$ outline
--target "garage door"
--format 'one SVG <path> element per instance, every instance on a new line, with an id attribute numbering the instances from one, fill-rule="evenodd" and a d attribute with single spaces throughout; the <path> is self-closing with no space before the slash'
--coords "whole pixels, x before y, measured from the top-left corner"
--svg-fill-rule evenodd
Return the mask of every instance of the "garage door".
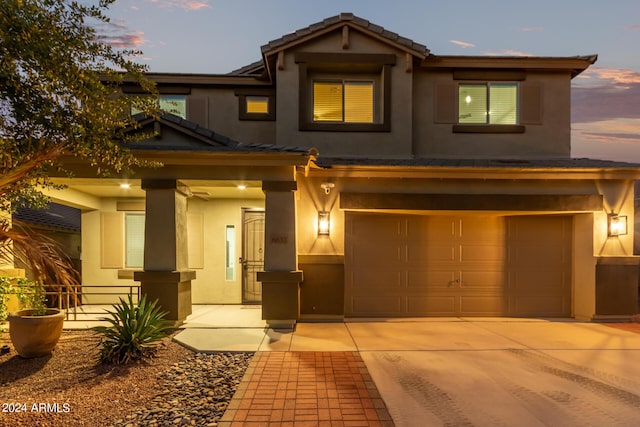
<path id="1" fill-rule="evenodd" d="M 571 219 L 567 217 L 509 217 L 490 215 L 446 216 L 396 215 L 349 212 L 346 217 L 345 256 L 345 315 L 359 317 L 468 316 L 570 316 L 570 281 Z"/>

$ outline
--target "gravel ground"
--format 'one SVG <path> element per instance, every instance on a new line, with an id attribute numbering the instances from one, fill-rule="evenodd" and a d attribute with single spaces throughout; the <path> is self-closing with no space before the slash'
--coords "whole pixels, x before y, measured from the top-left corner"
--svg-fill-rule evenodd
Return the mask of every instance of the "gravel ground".
<path id="1" fill-rule="evenodd" d="M 121 366 L 97 364 L 99 336 L 87 331 L 65 331 L 52 356 L 34 359 L 22 359 L 13 351 L 0 357 L 0 426 L 119 426 L 148 426 L 183 425 L 214 426 L 224 412 L 240 381 L 252 356 L 248 353 L 195 354 L 167 338 L 160 345 L 155 357 L 142 362 Z M 11 344 L 7 333 L 0 333 L 0 345 Z"/>

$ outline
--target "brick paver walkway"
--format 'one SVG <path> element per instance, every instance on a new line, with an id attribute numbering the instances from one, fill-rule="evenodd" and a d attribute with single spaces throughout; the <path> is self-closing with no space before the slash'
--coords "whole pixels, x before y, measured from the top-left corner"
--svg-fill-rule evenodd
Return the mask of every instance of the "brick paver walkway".
<path id="1" fill-rule="evenodd" d="M 218 425 L 222 427 L 293 426 L 299 427 L 312 426 L 324 427 L 375 426 L 392 427 L 394 424 L 358 352 L 258 352 L 254 357 L 235 395 L 221 421 Z"/>

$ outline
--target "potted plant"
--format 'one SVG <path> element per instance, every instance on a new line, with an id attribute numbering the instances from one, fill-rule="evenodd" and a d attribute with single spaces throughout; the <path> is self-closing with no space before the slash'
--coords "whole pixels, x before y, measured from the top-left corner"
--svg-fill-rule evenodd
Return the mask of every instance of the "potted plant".
<path id="1" fill-rule="evenodd" d="M 59 250 L 55 241 L 26 227 L 15 222 L 10 226 L 7 221 L 0 221 L 0 263 L 16 263 L 29 267 L 30 275 L 36 279 L 3 279 L 2 301 L 0 301 L 0 313 L 6 313 L 6 295 L 17 295 L 20 302 L 21 309 L 7 315 L 10 336 L 14 347 L 20 356 L 29 358 L 47 355 L 53 350 L 61 335 L 65 313 L 58 308 L 47 307 L 46 302 L 47 290 L 68 293 L 72 299 L 76 296 L 75 290 L 79 284 L 79 278 L 69 261 Z"/>
<path id="2" fill-rule="evenodd" d="M 51 353 L 61 336 L 65 314 L 61 309 L 49 308 L 45 305 L 46 297 L 44 287 L 41 283 L 24 279 L 18 279 L 16 284 L 12 287 L 20 302 L 21 309 L 7 314 L 10 337 L 13 345 L 19 355 L 26 358 L 40 357 Z"/>

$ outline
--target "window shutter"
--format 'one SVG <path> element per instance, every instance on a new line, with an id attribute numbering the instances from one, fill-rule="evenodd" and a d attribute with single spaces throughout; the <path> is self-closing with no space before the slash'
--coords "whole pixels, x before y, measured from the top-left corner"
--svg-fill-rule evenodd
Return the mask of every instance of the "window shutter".
<path id="1" fill-rule="evenodd" d="M 124 268 L 124 249 L 125 243 L 124 239 L 125 235 L 124 216 L 124 212 L 102 212 L 101 217 L 100 239 L 101 245 L 101 268 L 110 269 Z"/>
<path id="2" fill-rule="evenodd" d="M 527 124 L 542 124 L 542 88 L 539 84 L 535 84 L 523 82 L 520 86 L 520 123 L 524 125 Z"/>
<path id="3" fill-rule="evenodd" d="M 189 96 L 187 99 L 187 120 L 195 123 L 205 128 L 209 128 L 208 117 L 208 97 L 197 97 Z"/>
<path id="4" fill-rule="evenodd" d="M 435 123 L 448 124 L 457 123 L 456 104 L 456 85 L 449 83 L 436 83 L 435 90 Z"/>
<path id="5" fill-rule="evenodd" d="M 188 235 L 187 239 L 188 249 L 188 267 L 192 269 L 200 269 L 204 268 L 204 217 L 202 213 L 187 213 L 187 225 Z"/>

